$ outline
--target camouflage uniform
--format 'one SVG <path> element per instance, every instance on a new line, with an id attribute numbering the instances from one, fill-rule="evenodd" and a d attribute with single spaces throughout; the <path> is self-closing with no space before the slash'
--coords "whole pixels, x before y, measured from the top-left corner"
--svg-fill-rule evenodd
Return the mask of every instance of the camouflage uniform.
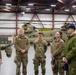
<path id="1" fill-rule="evenodd" d="M 45 75 L 45 63 L 46 65 L 45 58 L 46 58 L 45 53 L 47 49 L 47 42 L 45 40 L 39 41 L 40 40 L 35 40 L 34 45 L 35 54 L 34 61 L 34 65 L 35 75 L 38 75 L 38 68 L 41 63 L 42 75 Z"/>
<path id="2" fill-rule="evenodd" d="M 65 56 L 68 61 L 68 65 L 69 73 L 68 75 L 76 75 L 76 34 L 75 34 L 70 37 L 69 35 L 68 39 L 65 44 L 63 50 L 64 50 L 62 54 L 63 56 L 64 58 Z"/>
<path id="3" fill-rule="evenodd" d="M 28 50 L 30 46 L 30 42 L 27 36 L 23 35 L 25 36 L 21 36 L 19 35 L 15 37 L 14 40 L 14 44 L 16 51 L 16 56 L 14 61 L 16 64 L 16 75 L 20 75 L 20 67 L 22 62 L 23 70 L 23 75 L 26 75 L 27 71 L 25 70 L 27 70 L 28 56 Z M 26 52 L 25 53 L 21 53 L 21 49 L 26 50 Z"/>
<path id="4" fill-rule="evenodd" d="M 62 56 L 61 56 L 63 45 L 64 47 L 64 42 L 61 38 L 58 42 L 56 39 L 51 43 L 50 42 L 51 49 L 51 53 L 54 58 L 53 58 L 51 62 L 52 66 L 53 75 L 58 75 L 58 71 L 60 75 L 64 75 L 63 66 Z"/>

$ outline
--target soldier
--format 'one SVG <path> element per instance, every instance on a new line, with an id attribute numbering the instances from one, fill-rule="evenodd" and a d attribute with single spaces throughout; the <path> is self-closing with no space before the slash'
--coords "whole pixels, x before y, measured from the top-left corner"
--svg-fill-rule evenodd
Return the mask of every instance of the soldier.
<path id="1" fill-rule="evenodd" d="M 58 75 L 58 71 L 60 75 L 64 75 L 63 66 L 62 56 L 61 56 L 63 45 L 64 47 L 64 42 L 61 38 L 62 34 L 60 31 L 57 31 L 55 35 L 55 39 L 50 43 L 51 49 L 51 54 L 52 62 L 51 60 L 52 67 L 53 75 Z"/>
<path id="2" fill-rule="evenodd" d="M 35 53 L 34 62 L 34 67 L 35 75 L 38 75 L 38 68 L 41 63 L 42 75 L 45 75 L 45 63 L 46 65 L 45 58 L 46 58 L 45 53 L 47 49 L 47 43 L 44 39 L 43 41 L 43 33 L 38 33 L 38 39 L 34 41 L 34 49 Z"/>
<path id="3" fill-rule="evenodd" d="M 69 24 L 69 26 L 67 26 L 67 33 L 69 34 L 68 39 L 65 44 L 64 46 L 62 56 L 63 54 L 63 61 L 66 63 L 68 63 L 68 68 L 69 74 L 67 75 L 76 75 L 76 38 L 75 29 L 75 25 L 73 24 Z"/>
<path id="4" fill-rule="evenodd" d="M 16 56 L 14 61 L 16 64 L 16 75 L 20 75 L 20 67 L 22 62 L 22 64 L 23 70 L 22 68 L 23 75 L 26 75 L 27 74 L 27 70 L 28 56 L 28 51 L 30 46 L 30 42 L 28 37 L 24 35 L 24 30 L 25 29 L 21 28 L 19 30 L 19 35 L 17 35 L 14 39 L 14 46 L 16 50 Z"/>

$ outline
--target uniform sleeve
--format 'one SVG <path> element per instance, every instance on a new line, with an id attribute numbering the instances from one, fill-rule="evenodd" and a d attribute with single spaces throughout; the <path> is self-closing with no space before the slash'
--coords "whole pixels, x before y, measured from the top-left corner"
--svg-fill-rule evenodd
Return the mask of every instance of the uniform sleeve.
<path id="1" fill-rule="evenodd" d="M 25 50 L 28 51 L 30 47 L 30 41 L 27 37 L 27 41 Z"/>
<path id="2" fill-rule="evenodd" d="M 75 56 L 76 58 L 76 37 L 73 41 L 71 50 L 69 50 L 69 51 L 65 57 L 68 59 L 66 60 L 70 60 L 74 58 Z"/>
<path id="3" fill-rule="evenodd" d="M 17 37 L 15 37 L 14 42 L 14 46 L 16 50 L 21 51 L 21 48 L 18 46 L 17 41 Z"/>
<path id="4" fill-rule="evenodd" d="M 53 56 L 55 56 L 62 52 L 62 49 L 64 45 L 64 43 L 65 42 L 61 41 L 59 46 L 57 50 L 55 50 L 55 53 L 54 51 Z"/>
<path id="5" fill-rule="evenodd" d="M 66 53 L 66 46 L 67 42 L 65 42 L 65 43 L 62 50 L 62 57 L 65 57 Z"/>
<path id="6" fill-rule="evenodd" d="M 53 51 L 54 45 L 52 41 L 50 44 L 50 50 L 51 56 L 53 53 Z"/>
<path id="7" fill-rule="evenodd" d="M 2 59 L 1 52 L 0 50 L 0 59 Z"/>
<path id="8" fill-rule="evenodd" d="M 34 50 L 36 50 L 36 39 L 33 43 Z"/>
<path id="9" fill-rule="evenodd" d="M 48 45 L 46 41 L 44 41 L 44 48 L 46 53 L 47 48 L 47 44 Z"/>
<path id="10" fill-rule="evenodd" d="M 36 48 L 35 43 L 33 43 L 34 47 L 34 51 Z"/>

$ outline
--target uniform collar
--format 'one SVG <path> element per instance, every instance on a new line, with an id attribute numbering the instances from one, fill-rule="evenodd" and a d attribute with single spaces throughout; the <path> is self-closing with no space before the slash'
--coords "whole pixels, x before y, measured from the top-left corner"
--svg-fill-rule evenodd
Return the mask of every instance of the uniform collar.
<path id="1" fill-rule="evenodd" d="M 68 39 L 72 38 L 75 34 L 75 32 L 72 36 L 68 36 Z"/>
<path id="2" fill-rule="evenodd" d="M 22 35 L 18 35 L 19 38 L 24 38 L 24 34 L 22 37 Z"/>
<path id="3" fill-rule="evenodd" d="M 58 42 L 62 39 L 57 40 L 56 38 L 55 41 L 56 42 Z"/>

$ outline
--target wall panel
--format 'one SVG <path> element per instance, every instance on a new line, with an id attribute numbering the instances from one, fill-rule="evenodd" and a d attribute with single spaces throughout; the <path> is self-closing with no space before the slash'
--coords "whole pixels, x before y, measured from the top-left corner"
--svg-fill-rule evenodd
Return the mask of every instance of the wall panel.
<path id="1" fill-rule="evenodd" d="M 21 26 L 25 24 L 23 23 L 27 23 L 30 22 L 30 24 L 38 28 L 42 28 L 44 25 L 44 28 L 52 28 L 53 26 L 52 25 L 54 24 L 54 28 L 60 28 L 63 24 L 64 26 L 64 24 L 67 19 L 69 15 L 59 15 L 55 14 L 54 16 L 54 20 L 51 18 L 53 18 L 52 14 L 38 14 L 37 13 L 38 17 L 35 15 L 34 18 L 33 15 L 35 14 L 27 14 L 26 13 L 23 15 L 22 16 L 19 12 L 18 15 L 17 20 L 18 20 L 16 24 L 16 14 L 14 13 L 0 13 L 0 30 L 1 34 L 0 35 L 4 34 L 5 35 L 9 35 L 9 34 L 13 35 L 14 34 L 15 35 L 17 30 L 17 26 L 19 29 L 19 27 L 23 27 Z M 68 23 L 75 23 L 74 20 L 75 20 L 76 22 L 76 15 L 73 15 L 74 21 L 71 17 L 70 17 L 67 22 Z M 33 19 L 31 18 L 33 17 Z"/>

